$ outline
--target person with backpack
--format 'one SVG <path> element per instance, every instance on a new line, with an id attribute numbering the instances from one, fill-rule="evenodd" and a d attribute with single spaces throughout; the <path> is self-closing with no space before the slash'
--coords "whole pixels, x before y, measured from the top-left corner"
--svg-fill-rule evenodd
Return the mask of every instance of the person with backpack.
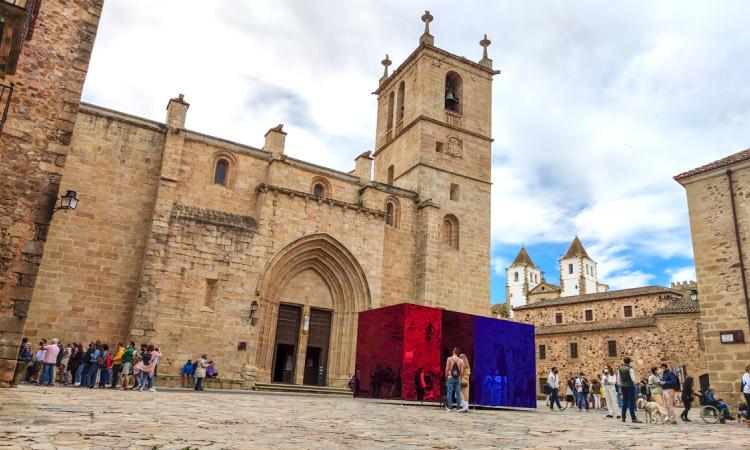
<path id="1" fill-rule="evenodd" d="M 588 383 L 583 372 L 580 372 L 578 376 L 575 381 L 576 396 L 577 400 L 578 410 L 580 413 L 584 407 L 587 412 L 590 412 L 589 407 L 588 399 L 589 387 Z"/>
<path id="2" fill-rule="evenodd" d="M 123 354 L 121 359 L 122 365 L 122 374 L 123 378 L 122 389 L 124 390 L 128 390 L 129 381 L 129 377 L 132 372 L 133 364 L 134 366 L 135 350 L 135 342 L 131 341 L 128 345 Z"/>
<path id="3" fill-rule="evenodd" d="M 33 353 L 30 346 L 28 337 L 23 337 L 18 353 L 15 372 L 11 383 L 11 387 L 17 387 L 18 385 L 25 376 L 29 365 L 33 359 Z"/>
<path id="4" fill-rule="evenodd" d="M 460 380 L 463 373 L 463 362 L 459 357 L 460 352 L 458 348 L 454 348 L 451 356 L 447 358 L 445 372 L 447 389 L 446 408 L 450 412 L 453 408 L 453 398 L 455 393 L 455 409 L 459 410 L 461 406 Z"/>

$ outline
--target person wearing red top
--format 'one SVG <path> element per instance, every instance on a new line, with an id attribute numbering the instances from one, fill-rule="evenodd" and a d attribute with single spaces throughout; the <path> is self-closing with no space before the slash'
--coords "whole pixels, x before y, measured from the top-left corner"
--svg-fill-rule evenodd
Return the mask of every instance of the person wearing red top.
<path id="1" fill-rule="evenodd" d="M 447 387 L 446 408 L 450 412 L 453 408 L 453 398 L 455 393 L 455 409 L 459 410 L 461 406 L 460 380 L 464 370 L 464 366 L 463 362 L 459 357 L 460 350 L 458 348 L 454 348 L 451 356 L 447 358 L 445 370 L 446 382 Z"/>

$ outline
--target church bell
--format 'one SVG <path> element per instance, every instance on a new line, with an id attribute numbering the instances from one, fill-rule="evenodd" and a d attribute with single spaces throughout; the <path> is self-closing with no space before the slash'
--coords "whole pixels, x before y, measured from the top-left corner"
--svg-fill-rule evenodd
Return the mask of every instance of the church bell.
<path id="1" fill-rule="evenodd" d="M 445 103 L 446 107 L 451 108 L 455 108 L 458 104 L 459 100 L 458 98 L 452 90 L 447 90 L 449 91 L 446 91 L 445 99 Z"/>

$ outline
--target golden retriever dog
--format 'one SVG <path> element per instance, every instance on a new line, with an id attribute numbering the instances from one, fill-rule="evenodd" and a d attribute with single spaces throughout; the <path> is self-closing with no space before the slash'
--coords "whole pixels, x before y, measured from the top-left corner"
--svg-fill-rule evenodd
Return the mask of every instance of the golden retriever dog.
<path id="1" fill-rule="evenodd" d="M 636 403 L 636 406 L 644 411 L 646 415 L 647 423 L 656 423 L 657 416 L 660 424 L 664 424 L 664 417 L 667 413 L 666 409 L 657 403 L 652 401 L 647 403 L 643 398 L 639 398 Z"/>

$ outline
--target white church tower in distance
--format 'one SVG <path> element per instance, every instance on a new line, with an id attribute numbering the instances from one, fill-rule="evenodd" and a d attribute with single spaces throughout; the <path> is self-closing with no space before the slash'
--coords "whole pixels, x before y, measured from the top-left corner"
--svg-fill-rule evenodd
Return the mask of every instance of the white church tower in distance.
<path id="1" fill-rule="evenodd" d="M 528 295 L 529 291 L 538 285 L 542 279 L 542 275 L 540 270 L 535 265 L 523 245 L 518 254 L 511 265 L 506 270 L 506 299 L 511 306 L 518 306 L 527 304 Z"/>
<path id="2" fill-rule="evenodd" d="M 597 282 L 597 264 L 594 260 L 590 258 L 579 238 L 576 235 L 565 255 L 559 260 L 560 268 L 560 281 L 561 297 L 590 294 L 600 292 L 604 292 L 608 290 L 608 286 Z"/>

